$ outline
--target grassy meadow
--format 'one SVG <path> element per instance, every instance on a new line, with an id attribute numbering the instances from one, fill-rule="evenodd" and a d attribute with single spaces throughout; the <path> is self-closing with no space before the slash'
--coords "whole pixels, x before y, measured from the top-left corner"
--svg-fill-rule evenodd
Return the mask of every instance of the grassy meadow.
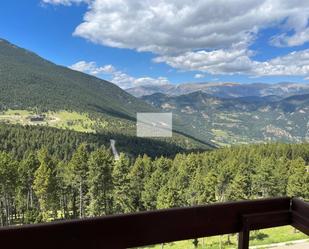
<path id="1" fill-rule="evenodd" d="M 308 239 L 309 242 L 309 237 L 298 231 L 295 231 L 294 227 L 288 226 L 284 226 L 282 227 L 272 228 L 255 231 L 250 232 L 250 246 L 261 246 L 276 243 L 288 242 L 298 240 Z M 237 249 L 237 234 L 233 234 L 228 239 L 228 235 L 208 237 L 198 239 L 198 249 Z M 194 249 L 193 240 L 186 240 L 182 241 L 150 246 L 148 247 L 143 247 L 143 249 Z"/>
<path id="2" fill-rule="evenodd" d="M 46 116 L 44 121 L 31 121 L 30 118 L 31 116 L 35 115 L 35 112 L 27 110 L 13 110 L 9 109 L 9 110 L 0 113 L 0 122 L 3 122 L 11 124 L 34 125 L 40 125 L 53 127 L 61 129 L 68 129 L 81 132 L 96 132 L 92 127 L 94 121 L 89 118 L 88 114 L 82 113 L 65 111 L 51 112 L 39 113 Z"/>

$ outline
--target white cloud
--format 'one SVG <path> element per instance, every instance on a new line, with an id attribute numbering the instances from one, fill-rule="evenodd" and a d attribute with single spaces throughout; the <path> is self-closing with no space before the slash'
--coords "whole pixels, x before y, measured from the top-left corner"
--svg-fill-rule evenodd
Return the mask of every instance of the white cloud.
<path id="1" fill-rule="evenodd" d="M 253 52 L 241 47 L 234 45 L 232 49 L 220 49 L 211 51 L 207 51 L 203 50 L 194 52 L 188 52 L 178 55 L 169 55 L 157 57 L 153 61 L 159 63 L 164 62 L 172 67 L 184 70 L 189 70 L 196 71 L 207 72 L 211 74 L 226 74 L 245 73 L 251 70 L 252 65 L 251 61 L 249 57 L 253 54 Z"/>
<path id="2" fill-rule="evenodd" d="M 129 75 L 119 70 L 116 70 L 114 66 L 110 65 L 99 66 L 94 62 L 79 61 L 69 67 L 69 68 L 96 76 L 100 76 L 104 77 L 109 76 L 112 82 L 125 89 L 138 86 L 145 85 L 161 85 L 170 84 L 170 81 L 165 77 L 159 77 L 155 78 L 149 77 L 141 77 L 137 78 Z"/>
<path id="3" fill-rule="evenodd" d="M 282 27 L 286 32 L 282 33 L 283 34 L 275 35 L 271 40 L 271 44 L 281 47 L 288 46 L 295 46 L 302 45 L 307 42 L 309 41 L 309 32 L 308 23 L 309 15 L 308 8 L 307 8 L 303 11 L 300 11 L 294 14 L 295 15 L 290 15 L 285 22 Z M 294 33 L 289 35 L 288 32 L 292 32 L 290 31 L 294 31 Z M 309 6 L 307 2 L 307 7 Z"/>
<path id="4" fill-rule="evenodd" d="M 280 47 L 285 46 L 297 46 L 302 45 L 309 41 L 309 29 L 308 25 L 309 13 L 309 5 L 308 0 L 198 0 L 191 1 L 183 0 L 150 0 L 144 1 L 118 0 L 42 0 L 46 3 L 69 5 L 73 3 L 87 2 L 89 6 L 82 23 L 75 28 L 74 35 L 79 36 L 98 44 L 112 47 L 133 49 L 139 51 L 148 51 L 153 53 L 157 56 L 153 61 L 165 63 L 175 68 L 186 70 L 196 70 L 213 74 L 230 74 L 267 75 L 307 75 L 307 69 L 303 62 L 302 57 L 300 62 L 292 60 L 305 55 L 307 51 L 293 53 L 263 62 L 253 60 L 251 56 L 255 53 L 249 49 L 249 45 L 253 43 L 261 30 L 272 27 L 276 27 L 276 34 L 270 38 L 270 44 Z M 126 81 L 130 76 L 117 75 L 113 72 L 118 82 Z M 167 79 L 154 79 L 146 77 L 139 81 L 149 81 L 154 80 L 159 83 Z M 96 69 L 90 69 L 92 74 L 97 71 L 103 74 L 105 69 Z M 290 65 L 282 65 L 281 60 L 289 60 Z M 133 77 L 128 81 L 138 83 Z"/>
<path id="5" fill-rule="evenodd" d="M 197 0 L 193 1 L 181 0 L 153 0 L 143 1 L 121 0 L 93 0 L 89 6 L 89 10 L 84 17 L 84 21 L 76 29 L 74 34 L 83 37 L 96 43 L 113 47 L 135 49 L 139 51 L 150 51 L 157 54 L 162 54 L 191 51 L 195 50 L 229 48 L 234 44 L 253 38 L 261 29 L 283 23 L 284 30 L 282 35 L 287 39 L 295 40 L 295 37 L 303 37 L 288 43 L 298 45 L 308 41 L 307 35 L 302 34 L 306 27 L 309 14 L 309 5 L 307 0 L 235 0 L 231 1 L 221 0 Z M 285 30 L 296 33 L 291 36 L 286 35 Z"/>
<path id="6" fill-rule="evenodd" d="M 280 76 L 289 76 L 293 75 L 309 77 L 309 49 L 304 50 L 290 53 L 288 55 L 277 57 L 271 60 L 263 62 L 252 61 L 252 74 L 256 75 L 265 76 L 271 76 L 275 75 Z"/>
<path id="7" fill-rule="evenodd" d="M 88 3 L 90 3 L 91 0 L 42 0 L 42 3 L 47 4 L 60 5 L 64 5 L 69 6 L 73 4 Z"/>
<path id="8" fill-rule="evenodd" d="M 166 63 L 172 67 L 184 70 L 191 70 L 196 71 L 207 72 L 213 74 L 232 74 L 237 73 L 246 72 L 251 70 L 251 65 L 249 57 L 252 53 L 246 49 L 237 47 L 232 49 L 220 49 L 211 51 L 207 51 L 203 50 L 195 52 L 187 52 L 179 55 L 165 56 L 161 56 L 154 59 L 154 62 L 158 63 L 162 62 Z"/>
<path id="9" fill-rule="evenodd" d="M 247 50 L 235 50 L 216 50 L 208 52 L 207 51 L 189 52 L 176 56 L 167 56 L 155 58 L 155 62 L 164 62 L 175 68 L 196 71 L 207 72 L 213 74 L 244 74 L 258 76 L 309 76 L 309 49 L 290 53 L 288 55 L 282 56 L 263 62 L 250 59 L 252 52 Z"/>
<path id="10" fill-rule="evenodd" d="M 92 62 L 80 61 L 70 66 L 70 68 L 75 70 L 83 72 L 94 75 L 103 74 L 111 74 L 115 72 L 117 70 L 111 65 L 97 66 L 95 62 Z"/>
<path id="11" fill-rule="evenodd" d="M 280 47 L 297 46 L 302 45 L 308 41 L 309 41 L 309 28 L 307 28 L 290 36 L 285 33 L 280 35 L 274 36 L 271 40 L 271 44 Z"/>
<path id="12" fill-rule="evenodd" d="M 194 78 L 198 79 L 205 78 L 205 75 L 203 74 L 196 74 L 195 73 Z"/>

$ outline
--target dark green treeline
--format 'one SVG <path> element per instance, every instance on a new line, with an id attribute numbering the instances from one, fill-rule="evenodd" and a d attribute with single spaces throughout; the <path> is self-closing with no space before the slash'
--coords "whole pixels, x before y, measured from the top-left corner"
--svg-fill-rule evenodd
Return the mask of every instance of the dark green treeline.
<path id="1" fill-rule="evenodd" d="M 153 159 L 145 155 L 138 157 L 134 160 L 122 153 L 119 160 L 115 161 L 109 149 L 103 147 L 92 149 L 87 143 L 81 143 L 70 158 L 64 159 L 49 153 L 46 147 L 31 151 L 22 159 L 15 159 L 12 153 L 0 152 L 0 225 L 10 225 L 43 222 L 59 219 L 65 219 L 158 209 L 163 208 L 187 206 L 221 201 L 251 199 L 278 196 L 296 196 L 309 199 L 309 175 L 306 168 L 309 163 L 309 144 L 273 144 L 240 146 L 215 150 L 210 152 L 185 154 L 178 154 L 172 159 L 164 157 Z"/>
<path id="2" fill-rule="evenodd" d="M 116 146 L 119 151 L 123 151 L 131 157 L 136 157 L 140 155 L 146 154 L 153 158 L 157 156 L 165 156 L 170 157 L 182 152 L 195 151 L 201 147 L 177 138 L 177 134 L 173 139 L 156 139 L 136 137 L 136 134 L 126 134 L 110 131 L 101 131 L 98 133 L 87 133 L 42 126 L 27 126 L 2 124 L 0 121 L 0 151 L 4 151 L 12 153 L 15 158 L 22 159 L 31 152 L 36 151 L 43 147 L 47 147 L 48 153 L 62 160 L 69 160 L 74 152 L 81 143 L 87 143 L 88 147 L 93 150 L 102 146 L 110 146 L 110 139 L 116 140 Z M 205 148 L 210 148 L 205 145 Z"/>

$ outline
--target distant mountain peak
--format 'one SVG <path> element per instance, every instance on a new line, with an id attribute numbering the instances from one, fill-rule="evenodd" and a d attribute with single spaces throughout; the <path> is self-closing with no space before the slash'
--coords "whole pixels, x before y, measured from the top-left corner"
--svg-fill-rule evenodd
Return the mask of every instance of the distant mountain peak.
<path id="1" fill-rule="evenodd" d="M 146 96 L 158 92 L 166 94 L 170 96 L 177 96 L 185 94 L 188 94 L 192 92 L 201 91 L 210 95 L 218 97 L 230 98 L 247 97 L 254 96 L 261 97 L 270 95 L 274 95 L 280 97 L 286 97 L 299 94 L 309 93 L 309 84 L 303 83 L 285 82 L 281 82 L 273 84 L 259 83 L 257 82 L 253 83 L 243 84 L 235 82 L 202 82 L 198 83 L 187 83 L 174 85 L 164 86 L 145 86 L 128 89 L 127 90 L 129 93 L 137 97 Z"/>

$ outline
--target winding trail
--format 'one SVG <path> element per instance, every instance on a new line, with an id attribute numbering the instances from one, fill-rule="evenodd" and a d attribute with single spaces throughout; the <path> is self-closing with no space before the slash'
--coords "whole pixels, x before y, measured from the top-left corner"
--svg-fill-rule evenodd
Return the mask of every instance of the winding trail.
<path id="1" fill-rule="evenodd" d="M 111 146 L 113 154 L 114 154 L 115 160 L 119 160 L 119 154 L 115 146 L 116 142 L 114 139 L 110 139 Z"/>

